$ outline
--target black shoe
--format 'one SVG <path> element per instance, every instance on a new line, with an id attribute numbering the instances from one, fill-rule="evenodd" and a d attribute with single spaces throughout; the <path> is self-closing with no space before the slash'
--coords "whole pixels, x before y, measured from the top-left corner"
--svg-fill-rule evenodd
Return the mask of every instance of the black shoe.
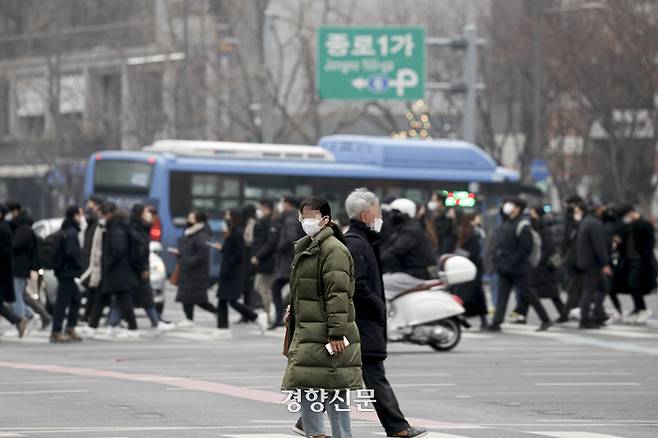
<path id="1" fill-rule="evenodd" d="M 299 435 L 304 436 L 306 436 L 304 432 L 302 418 L 300 417 L 297 421 L 295 425 L 293 426 L 292 431 Z"/>
<path id="2" fill-rule="evenodd" d="M 536 330 L 537 332 L 541 332 L 549 330 L 553 325 L 554 324 L 550 321 L 545 321 L 547 322 L 543 322 Z"/>
<path id="3" fill-rule="evenodd" d="M 426 436 L 428 433 L 427 431 L 416 429 L 412 427 L 411 427 L 407 429 L 399 432 L 395 434 L 390 434 L 386 436 L 388 437 L 413 437 L 418 438 Z"/>
<path id="4" fill-rule="evenodd" d="M 562 317 L 562 316 L 555 320 L 556 323 L 560 324 L 569 322 L 569 321 L 568 317 Z"/>
<path id="5" fill-rule="evenodd" d="M 252 322 L 244 317 L 240 317 L 242 318 L 235 323 L 237 324 L 247 324 Z"/>
<path id="6" fill-rule="evenodd" d="M 594 322 L 581 322 L 578 327 L 580 329 L 599 329 L 601 326 L 598 324 Z"/>
<path id="7" fill-rule="evenodd" d="M 40 331 L 46 331 L 50 326 L 52 322 L 52 318 L 49 317 L 41 318 L 42 324 Z"/>
<path id="8" fill-rule="evenodd" d="M 486 331 L 494 333 L 498 333 L 502 332 L 500 325 L 491 325 L 486 328 Z"/>

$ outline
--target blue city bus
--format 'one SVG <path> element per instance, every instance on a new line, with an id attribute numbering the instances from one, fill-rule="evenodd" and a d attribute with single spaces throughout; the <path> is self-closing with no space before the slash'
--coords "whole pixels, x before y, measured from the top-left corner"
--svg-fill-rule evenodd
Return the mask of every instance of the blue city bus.
<path id="1" fill-rule="evenodd" d="M 137 201 L 153 205 L 159 211 L 159 223 L 153 228 L 152 237 L 161 240 L 164 247 L 176 247 L 183 230 L 187 213 L 194 208 L 209 212 L 211 229 L 219 240 L 223 228 L 222 211 L 266 198 L 275 201 L 288 192 L 301 197 L 313 195 L 325 197 L 337 212 L 341 212 L 346 195 L 356 187 L 366 187 L 382 197 L 391 195 L 409 198 L 421 203 L 426 202 L 434 191 L 461 192 L 467 191 L 476 192 L 479 208 L 483 210 L 498 202 L 498 197 L 508 192 L 520 180 L 517 172 L 499 167 L 491 157 L 475 145 L 461 141 L 451 140 L 417 141 L 365 136 L 334 135 L 321 138 L 317 146 L 298 146 L 174 140 L 159 140 L 139 151 L 101 151 L 92 155 L 88 162 L 84 191 L 85 198 L 95 192 L 127 209 Z M 171 255 L 163 254 L 169 271 L 176 262 Z M 212 264 L 215 272 L 218 260 L 215 254 Z"/>

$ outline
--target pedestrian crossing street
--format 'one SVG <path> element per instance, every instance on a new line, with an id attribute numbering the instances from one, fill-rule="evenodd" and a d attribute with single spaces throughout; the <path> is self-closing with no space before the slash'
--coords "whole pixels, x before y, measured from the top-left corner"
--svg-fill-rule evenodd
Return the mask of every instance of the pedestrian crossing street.
<path id="1" fill-rule="evenodd" d="M 503 334 L 557 339 L 567 333 L 584 336 L 600 336 L 604 338 L 616 339 L 620 341 L 628 340 L 643 341 L 658 340 L 658 327 L 654 320 L 647 326 L 639 326 L 616 324 L 597 330 L 578 330 L 576 324 L 556 326 L 546 332 L 536 332 L 534 325 L 503 324 Z M 203 326 L 199 325 L 191 328 L 177 329 L 164 333 L 157 332 L 149 329 L 140 329 L 138 338 L 127 338 L 123 336 L 109 335 L 104 328 L 98 329 L 93 336 L 86 335 L 84 329 L 80 331 L 80 335 L 91 340 L 103 342 L 123 342 L 168 341 L 172 342 L 205 341 L 223 342 L 227 339 L 217 339 L 214 335 L 214 329 L 210 326 Z M 0 342 L 9 343 L 41 344 L 48 343 L 50 333 L 46 331 L 40 331 L 34 330 L 20 340 L 14 336 L 9 336 L 5 333 L 10 328 L 5 325 L 0 329 Z M 485 339 L 500 338 L 500 334 L 483 333 L 473 330 L 463 332 L 464 340 L 473 339 Z M 254 325 L 239 329 L 241 336 L 260 336 L 259 330 Z M 266 332 L 265 337 L 279 338 L 283 336 L 283 328 Z"/>
<path id="2" fill-rule="evenodd" d="M 570 438 L 627 438 L 622 436 L 603 433 L 574 431 L 525 431 L 520 433 L 528 435 L 528 438 L 535 437 Z M 299 437 L 299 435 L 278 433 L 270 433 L 266 434 L 235 434 L 221 435 L 222 438 L 284 438 Z M 476 436 L 488 436 L 481 434 L 482 430 L 480 430 L 478 435 L 458 433 L 460 434 L 437 432 L 430 432 L 423 438 L 470 438 Z M 375 433 L 374 436 L 385 436 L 385 433 Z M 498 436 L 505 436 L 503 435 L 495 435 Z M 518 434 L 513 436 L 519 436 Z"/>

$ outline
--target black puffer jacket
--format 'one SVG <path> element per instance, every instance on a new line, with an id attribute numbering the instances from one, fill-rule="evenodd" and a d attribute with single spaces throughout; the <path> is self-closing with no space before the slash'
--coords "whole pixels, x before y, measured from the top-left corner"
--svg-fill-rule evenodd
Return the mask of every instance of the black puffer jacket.
<path id="1" fill-rule="evenodd" d="M 150 265 L 149 261 L 150 255 L 149 245 L 150 241 L 150 226 L 138 217 L 131 216 L 129 227 L 129 234 L 131 245 L 134 249 L 130 250 L 135 254 L 131 258 L 131 265 L 135 279 L 136 286 L 133 296 L 133 302 L 135 307 L 148 308 L 154 306 L 154 300 L 152 291 L 149 280 L 143 277 L 143 272 L 150 272 Z"/>
<path id="2" fill-rule="evenodd" d="M 380 236 L 370 229 L 362 222 L 352 219 L 346 236 L 346 245 L 350 252 L 354 262 L 355 283 L 354 303 L 356 315 L 356 322 L 361 338 L 361 352 L 363 356 L 384 359 L 387 354 L 386 346 L 387 340 L 386 307 L 380 260 L 379 245 Z"/>
<path id="3" fill-rule="evenodd" d="M 381 258 L 384 272 L 388 273 L 393 272 L 403 272 L 418 278 L 425 279 L 430 279 L 429 267 L 436 264 L 433 251 L 430 240 L 419 222 L 411 219 L 407 216 L 403 214 L 397 214 L 394 212 L 393 220 L 395 229 L 389 240 L 382 249 Z"/>
<path id="4" fill-rule="evenodd" d="M 254 227 L 254 239 L 252 245 L 252 254 L 258 259 L 259 263 L 255 268 L 255 272 L 260 273 L 271 273 L 274 271 L 275 263 L 274 255 L 278 241 L 278 231 L 272 220 L 271 216 L 267 216 L 257 221 Z"/>
<path id="5" fill-rule="evenodd" d="M 542 298 L 553 298 L 559 296 L 559 272 L 557 268 L 551 264 L 552 257 L 558 253 L 559 249 L 554 239 L 554 234 L 549 223 L 541 219 L 531 224 L 541 237 L 542 241 L 541 252 L 541 258 L 538 266 L 531 268 L 530 275 L 528 281 L 530 286 L 533 287 Z"/>
<path id="6" fill-rule="evenodd" d="M 529 225 L 519 228 L 520 221 L 524 219 L 520 216 L 516 218 L 504 220 L 495 232 L 496 236 L 496 243 L 493 253 L 495 261 L 495 265 L 499 273 L 507 275 L 527 275 L 531 267 L 529 260 L 533 246 L 532 236 Z"/>
<path id="7" fill-rule="evenodd" d="M 66 218 L 62 225 L 63 235 L 60 241 L 57 251 L 57 265 L 55 272 L 57 278 L 74 278 L 78 277 L 82 274 L 83 270 L 82 252 L 78 236 L 81 227 L 74 220 Z"/>
<path id="8" fill-rule="evenodd" d="M 102 274 L 101 291 L 104 294 L 127 292 L 132 292 L 137 286 L 134 273 L 129 261 L 130 249 L 129 233 L 127 219 L 127 215 L 122 212 L 118 212 L 107 222 L 106 231 L 103 236 Z"/>
<path id="9" fill-rule="evenodd" d="M 229 300 L 238 299 L 241 295 L 246 279 L 246 272 L 245 268 L 246 264 L 247 251 L 243 235 L 244 231 L 241 227 L 235 227 L 225 238 L 222 250 L 222 258 L 217 296 L 222 299 Z"/>
<path id="10" fill-rule="evenodd" d="M 209 237 L 209 228 L 204 224 L 195 224 L 185 230 L 184 234 L 180 241 L 178 248 L 180 252 L 179 262 L 180 266 L 180 277 L 176 299 L 176 301 L 186 304 L 200 304 L 208 302 L 207 290 L 210 286 L 209 275 L 209 265 L 210 249 L 207 244 Z"/>
<path id="11" fill-rule="evenodd" d="M 593 214 L 588 214 L 583 220 L 580 226 L 576 240 L 575 246 L 576 254 L 576 267 L 582 271 L 594 269 L 600 269 L 609 264 L 610 260 L 610 249 L 607 244 L 607 233 L 601 220 Z"/>
<path id="12" fill-rule="evenodd" d="M 26 278 L 30 277 L 30 271 L 36 268 L 37 245 L 36 238 L 32 230 L 33 219 L 25 211 L 21 211 L 18 216 L 12 219 L 10 223 L 13 235 L 13 268 L 15 277 Z"/>

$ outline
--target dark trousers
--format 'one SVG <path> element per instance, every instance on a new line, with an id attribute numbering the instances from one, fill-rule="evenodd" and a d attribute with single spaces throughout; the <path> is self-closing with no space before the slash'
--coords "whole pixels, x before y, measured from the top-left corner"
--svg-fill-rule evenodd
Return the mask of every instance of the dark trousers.
<path id="1" fill-rule="evenodd" d="M 50 321 L 50 316 L 41 301 L 33 298 L 26 290 L 23 294 L 24 301 L 27 306 L 34 312 L 40 316 L 42 321 Z"/>
<path id="2" fill-rule="evenodd" d="M 89 326 L 93 328 L 97 328 L 104 309 L 112 304 L 112 296 L 116 298 L 116 303 L 121 312 L 123 318 L 127 321 L 129 330 L 137 330 L 137 324 L 132 299 L 130 292 L 126 291 L 112 294 L 106 294 L 98 293 L 93 303 L 91 315 L 90 314 Z"/>
<path id="3" fill-rule="evenodd" d="M 211 313 L 217 313 L 217 308 L 210 302 L 206 301 L 206 302 L 195 304 L 183 304 L 183 310 L 187 319 L 193 322 L 194 316 L 194 311 L 195 305 Z"/>
<path id="4" fill-rule="evenodd" d="M 366 388 L 370 389 L 374 391 L 374 406 L 378 417 L 387 434 L 392 434 L 400 432 L 410 427 L 399 407 L 398 401 L 392 388 L 385 375 L 384 361 L 381 359 L 365 357 L 364 355 L 362 363 L 362 375 Z"/>
<path id="5" fill-rule="evenodd" d="M 569 274 L 567 285 L 567 300 L 561 313 L 560 319 L 565 321 L 568 320 L 571 310 L 579 306 L 581 301 L 583 284 L 583 275 L 579 272 L 572 271 Z"/>
<path id="6" fill-rule="evenodd" d="M 79 314 L 80 302 L 80 292 L 73 278 L 58 278 L 58 285 L 56 299 L 53 314 L 53 320 L 52 333 L 59 333 L 62 331 L 65 314 L 67 315 L 67 329 L 71 329 L 76 327 Z"/>
<path id="7" fill-rule="evenodd" d="M 94 301 L 99 295 L 98 288 L 86 288 L 87 296 L 83 317 L 85 321 L 89 321 L 90 319 Z"/>
<path id="8" fill-rule="evenodd" d="M 582 275 L 582 295 L 580 304 L 581 314 L 580 323 L 584 324 L 603 321 L 604 317 L 603 302 L 605 298 L 607 289 L 604 282 L 605 278 L 599 268 L 585 270 Z"/>
<path id="9" fill-rule="evenodd" d="M 1 302 L 0 303 L 0 316 L 4 317 L 4 318 L 12 324 L 15 325 L 19 323 L 21 319 L 18 315 L 16 315 L 10 307 Z"/>
<path id="10" fill-rule="evenodd" d="M 283 318 L 285 309 L 283 303 L 282 290 L 285 285 L 290 281 L 286 278 L 277 278 L 273 283 L 271 288 L 272 296 L 272 301 L 275 307 L 276 311 L 276 317 L 275 322 L 283 324 Z"/>
<path id="11" fill-rule="evenodd" d="M 523 275 L 519 275 L 499 274 L 499 286 L 496 310 L 492 326 L 497 327 L 504 321 L 507 306 L 512 288 L 516 287 L 519 292 L 535 310 L 542 322 L 548 322 L 549 318 L 536 292 L 528 286 L 527 280 L 527 276 Z"/>
<path id="12" fill-rule="evenodd" d="M 526 316 L 529 309 L 529 304 L 527 300 L 524 296 L 519 294 L 517 303 L 516 308 L 516 312 L 522 315 Z M 561 314 L 564 308 L 564 304 L 561 299 L 559 295 L 550 298 L 554 305 L 558 313 Z"/>
<path id="13" fill-rule="evenodd" d="M 257 318 L 257 314 L 253 310 L 237 301 L 237 299 L 228 300 L 219 298 L 218 302 L 217 311 L 217 328 L 224 329 L 229 328 L 228 311 L 228 306 L 230 306 L 241 314 L 244 319 L 248 321 L 255 321 Z"/>

